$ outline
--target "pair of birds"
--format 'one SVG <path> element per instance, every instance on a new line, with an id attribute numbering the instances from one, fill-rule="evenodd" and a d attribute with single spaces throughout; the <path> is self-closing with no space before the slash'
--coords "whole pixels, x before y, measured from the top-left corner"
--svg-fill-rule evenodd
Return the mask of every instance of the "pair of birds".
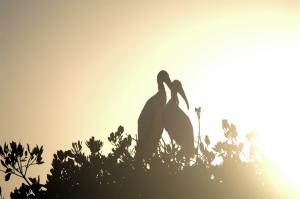
<path id="1" fill-rule="evenodd" d="M 148 158 L 152 156 L 156 149 L 158 145 L 160 139 L 164 128 L 167 131 L 172 141 L 174 140 L 178 145 L 180 145 L 184 153 L 187 157 L 191 157 L 195 153 L 194 142 L 193 128 L 189 117 L 179 108 L 179 100 L 177 94 L 180 94 L 186 103 L 188 110 L 189 108 L 189 104 L 184 91 L 181 84 L 179 80 L 174 80 L 172 83 L 169 76 L 166 71 L 162 70 L 157 75 L 158 92 L 147 101 L 142 110 L 138 119 L 138 138 L 136 155 L 136 159 Z M 166 93 L 164 83 L 168 86 L 171 91 L 171 97 L 167 104 L 166 102 L 167 100 Z"/>

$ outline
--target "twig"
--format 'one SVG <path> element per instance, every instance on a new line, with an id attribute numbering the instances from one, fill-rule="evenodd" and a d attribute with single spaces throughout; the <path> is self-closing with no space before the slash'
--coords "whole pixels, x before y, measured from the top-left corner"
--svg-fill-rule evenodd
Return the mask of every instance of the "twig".
<path id="1" fill-rule="evenodd" d="M 197 149 L 197 155 L 199 159 L 199 153 L 200 143 L 203 141 L 201 141 L 200 126 L 200 119 L 201 107 L 197 108 L 195 108 L 195 111 L 197 115 L 198 121 L 198 134 Z"/>

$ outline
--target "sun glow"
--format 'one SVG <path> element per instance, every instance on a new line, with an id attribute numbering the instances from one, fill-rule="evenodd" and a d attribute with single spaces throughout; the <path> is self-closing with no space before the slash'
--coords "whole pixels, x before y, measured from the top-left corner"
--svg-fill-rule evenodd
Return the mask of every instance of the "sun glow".
<path id="1" fill-rule="evenodd" d="M 217 60 L 207 64 L 216 69 L 207 75 L 204 85 L 196 84 L 197 80 L 190 85 L 187 85 L 188 89 L 193 90 L 190 94 L 191 104 L 197 106 L 201 104 L 204 108 L 202 120 L 204 126 L 202 126 L 203 135 L 210 132 L 213 125 L 219 127 L 212 130 L 216 132 L 220 131 L 220 120 L 226 118 L 237 124 L 241 137 L 252 130 L 257 136 L 257 141 L 260 152 L 266 155 L 268 159 L 272 162 L 282 178 L 284 183 L 300 188 L 300 172 L 298 168 L 300 163 L 298 152 L 300 150 L 299 143 L 298 122 L 297 122 L 300 109 L 300 96 L 298 92 L 298 85 L 300 85 L 299 72 L 300 59 L 297 54 L 300 50 L 300 39 L 290 34 L 283 35 L 272 37 L 267 37 L 244 42 L 238 39 L 236 41 L 226 44 L 229 50 L 223 53 Z M 195 113 L 190 109 L 190 116 L 195 118 Z M 215 113 L 222 113 L 219 115 L 211 116 Z M 196 90 L 198 94 L 193 95 Z M 193 126 L 197 126 L 196 122 Z"/>
<path id="2" fill-rule="evenodd" d="M 298 127 L 297 116 L 300 110 L 299 102 L 300 98 L 297 90 L 297 85 L 300 85 L 298 67 L 300 63 L 298 56 L 295 53 L 299 51 L 300 44 L 293 38 L 284 37 L 279 43 L 275 38 L 272 42 L 261 42 L 262 46 L 249 48 L 247 54 L 251 55 L 251 60 L 247 59 L 249 67 L 250 66 L 255 68 L 245 74 L 250 78 L 242 77 L 249 81 L 246 85 L 247 90 L 254 96 L 245 101 L 249 104 L 248 111 L 244 112 L 241 118 L 250 123 L 249 125 L 257 126 L 260 143 L 258 147 L 273 161 L 284 179 L 288 182 L 300 188 L 300 174 L 297 168 L 300 162 L 297 154 L 300 150 L 298 142 L 299 138 L 297 131 Z M 242 82 L 241 87 L 244 87 Z"/>

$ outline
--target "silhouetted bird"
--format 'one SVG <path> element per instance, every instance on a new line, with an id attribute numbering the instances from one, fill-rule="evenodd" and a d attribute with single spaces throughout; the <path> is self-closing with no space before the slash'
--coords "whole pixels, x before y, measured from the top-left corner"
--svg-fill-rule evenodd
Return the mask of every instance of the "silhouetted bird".
<path id="1" fill-rule="evenodd" d="M 138 138 L 136 156 L 137 160 L 150 157 L 153 153 L 157 146 L 161 137 L 163 130 L 162 116 L 166 103 L 166 93 L 164 83 L 166 83 L 170 89 L 171 81 L 167 72 L 163 70 L 158 73 L 157 78 L 158 88 L 158 92 L 148 100 L 144 106 L 142 111 L 138 119 Z"/>
<path id="2" fill-rule="evenodd" d="M 188 116 L 182 111 L 178 105 L 179 101 L 177 94 L 178 92 L 185 101 L 188 109 L 189 109 L 189 104 L 184 91 L 181 84 L 179 80 L 173 80 L 171 87 L 171 98 L 168 102 L 164 110 L 163 119 L 164 127 L 168 133 L 171 139 L 176 141 L 176 143 L 180 145 L 184 153 L 187 157 L 191 157 L 196 151 L 194 145 L 194 141 L 193 128 L 190 120 Z"/>

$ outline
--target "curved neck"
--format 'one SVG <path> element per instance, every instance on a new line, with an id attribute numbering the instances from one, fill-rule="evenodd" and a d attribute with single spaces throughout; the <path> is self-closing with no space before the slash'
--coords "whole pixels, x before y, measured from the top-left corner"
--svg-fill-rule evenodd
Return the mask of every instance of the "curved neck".
<path id="1" fill-rule="evenodd" d="M 165 90 L 164 85 L 162 81 L 158 81 L 158 91 L 162 91 L 165 92 Z"/>
<path id="2" fill-rule="evenodd" d="M 173 90 L 171 90 L 171 97 L 170 101 L 174 101 L 177 105 L 179 102 L 179 98 L 178 100 L 177 92 Z"/>

